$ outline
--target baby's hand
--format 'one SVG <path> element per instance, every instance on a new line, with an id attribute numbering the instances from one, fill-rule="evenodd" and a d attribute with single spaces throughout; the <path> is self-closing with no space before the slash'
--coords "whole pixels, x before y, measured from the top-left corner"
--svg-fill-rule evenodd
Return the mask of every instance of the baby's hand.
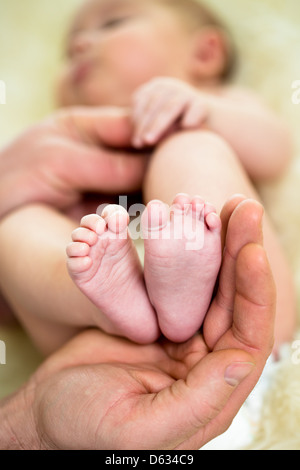
<path id="1" fill-rule="evenodd" d="M 133 101 L 133 118 L 135 130 L 132 142 L 134 146 L 139 148 L 144 146 L 157 144 L 160 139 L 176 126 L 179 129 L 189 129 L 201 127 L 208 115 L 208 106 L 205 99 L 205 95 L 200 92 L 191 86 L 179 80 L 171 78 L 157 78 L 144 85 L 135 93 Z"/>

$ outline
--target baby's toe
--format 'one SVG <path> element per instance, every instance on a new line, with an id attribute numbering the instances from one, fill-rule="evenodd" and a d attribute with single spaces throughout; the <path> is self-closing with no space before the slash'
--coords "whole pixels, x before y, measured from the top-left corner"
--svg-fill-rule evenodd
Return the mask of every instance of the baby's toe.
<path id="1" fill-rule="evenodd" d="M 92 214 L 86 216 L 81 219 L 81 228 L 83 228 L 93 232 L 100 236 L 104 233 L 106 226 L 106 224 L 103 218 L 96 214 Z"/>
<path id="2" fill-rule="evenodd" d="M 222 225 L 221 219 L 219 215 L 218 215 L 214 206 L 210 204 L 205 204 L 204 215 L 206 224 L 209 229 L 214 232 L 221 233 Z"/>
<path id="3" fill-rule="evenodd" d="M 85 243 L 90 246 L 91 246 L 95 245 L 98 239 L 97 233 L 89 229 L 81 227 L 78 228 L 72 232 L 72 238 L 73 242 L 76 242 Z"/>
<path id="4" fill-rule="evenodd" d="M 192 209 L 192 213 L 195 218 L 199 220 L 203 220 L 204 215 L 205 203 L 204 199 L 199 196 L 195 196 L 192 200 L 191 205 Z"/>
<path id="5" fill-rule="evenodd" d="M 108 205 L 102 213 L 102 217 L 106 224 L 109 230 L 117 234 L 124 232 L 127 228 L 129 223 L 129 216 L 126 210 L 122 206 L 116 205 Z"/>
<path id="6" fill-rule="evenodd" d="M 170 213 L 168 205 L 158 200 L 152 200 L 147 206 L 142 216 L 142 224 L 144 236 L 146 236 L 150 233 L 155 231 L 159 231 L 166 227 L 169 221 Z"/>
<path id="7" fill-rule="evenodd" d="M 91 268 L 92 263 L 92 259 L 90 257 L 84 256 L 86 257 L 69 257 L 67 261 L 67 266 L 69 273 L 72 277 L 79 275 L 87 271 Z"/>
<path id="8" fill-rule="evenodd" d="M 67 256 L 71 258 L 74 257 L 83 257 L 88 256 L 90 251 L 90 247 L 88 244 L 79 242 L 73 242 L 68 245 L 66 250 L 67 254 Z"/>
<path id="9" fill-rule="evenodd" d="M 214 212 L 210 212 L 205 218 L 205 220 L 206 224 L 210 231 L 215 232 L 219 234 L 221 233 L 222 225 L 220 217 Z"/>
<path id="10" fill-rule="evenodd" d="M 191 198 L 188 194 L 184 193 L 181 193 L 177 194 L 173 201 L 172 208 L 175 209 L 183 211 L 187 211 L 190 207 L 191 203 Z"/>

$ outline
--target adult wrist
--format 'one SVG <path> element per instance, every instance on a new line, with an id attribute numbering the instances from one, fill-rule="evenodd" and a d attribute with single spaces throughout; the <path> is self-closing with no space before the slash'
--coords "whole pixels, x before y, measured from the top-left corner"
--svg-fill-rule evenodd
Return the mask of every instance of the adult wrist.
<path id="1" fill-rule="evenodd" d="M 40 438 L 39 438 L 33 414 L 33 402 L 34 390 L 30 385 L 26 385 L 15 394 L 5 399 L 0 402 L 0 450 L 38 450 L 42 447 Z"/>

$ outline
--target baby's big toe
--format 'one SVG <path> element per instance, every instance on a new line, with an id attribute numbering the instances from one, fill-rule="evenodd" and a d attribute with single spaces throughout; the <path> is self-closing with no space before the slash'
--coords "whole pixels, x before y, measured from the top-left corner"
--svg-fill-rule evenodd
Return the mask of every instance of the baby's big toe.
<path id="1" fill-rule="evenodd" d="M 170 213 L 168 205 L 158 200 L 152 200 L 147 206 L 145 210 L 142 215 L 142 224 L 144 239 L 151 238 L 151 232 L 157 232 L 161 230 L 166 227 L 169 221 L 169 217 Z"/>

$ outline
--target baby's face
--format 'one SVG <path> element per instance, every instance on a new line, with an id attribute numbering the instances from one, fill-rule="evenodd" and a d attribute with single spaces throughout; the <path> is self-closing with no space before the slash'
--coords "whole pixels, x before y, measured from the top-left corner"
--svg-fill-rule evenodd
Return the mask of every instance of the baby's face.
<path id="1" fill-rule="evenodd" d="M 189 37 L 186 30 L 179 24 L 179 19 L 166 8 L 148 0 L 89 0 L 77 15 L 68 38 L 66 62 L 59 83 L 59 104 L 63 106 L 76 105 L 96 106 L 97 105 L 126 106 L 130 104 L 134 91 L 141 85 L 153 78 L 159 76 L 170 76 L 188 81 L 186 54 Z"/>

